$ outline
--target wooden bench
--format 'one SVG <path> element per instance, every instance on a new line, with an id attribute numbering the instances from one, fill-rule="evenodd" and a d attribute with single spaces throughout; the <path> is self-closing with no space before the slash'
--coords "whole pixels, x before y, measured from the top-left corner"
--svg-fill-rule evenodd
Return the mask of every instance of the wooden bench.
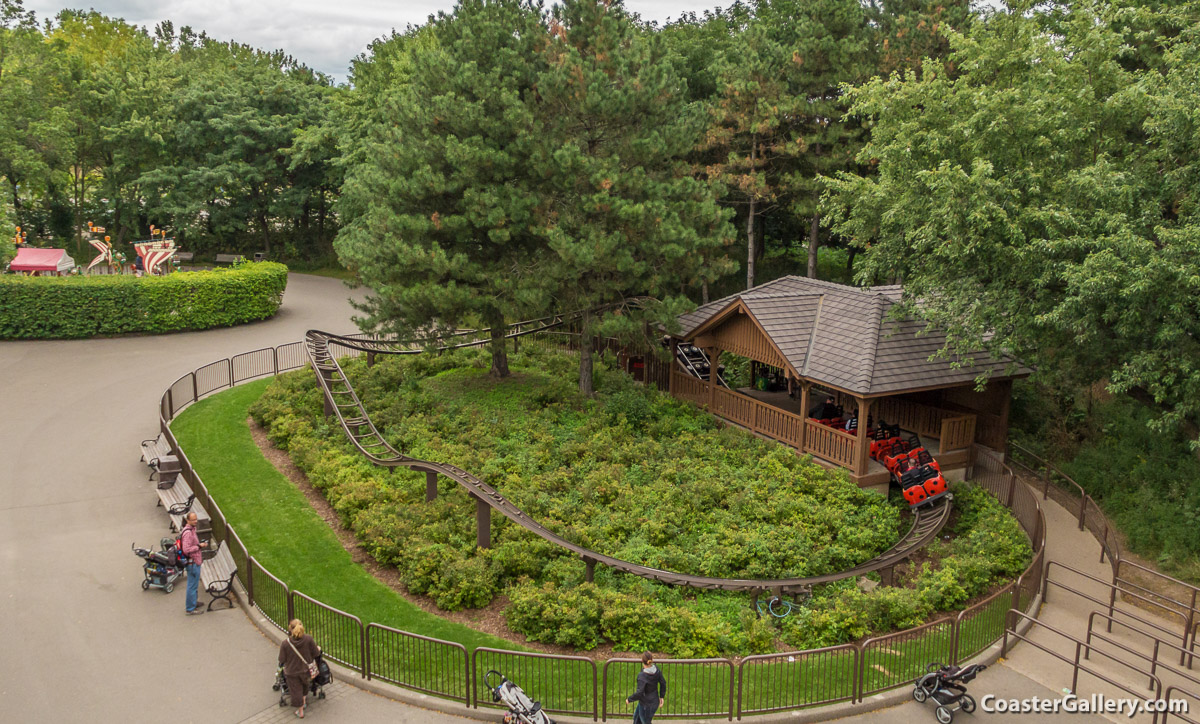
<path id="1" fill-rule="evenodd" d="M 180 463 L 162 434 L 152 440 L 145 440 L 141 442 L 142 459 L 151 469 L 150 480 L 157 473 L 159 477 L 158 488 L 168 488 L 172 486 L 182 470 Z"/>
<path id="2" fill-rule="evenodd" d="M 166 440 L 164 435 L 160 433 L 156 438 L 142 441 L 141 446 L 142 454 L 141 458 L 143 462 L 152 468 L 156 466 L 158 460 L 162 457 L 174 454 Z"/>
<path id="3" fill-rule="evenodd" d="M 215 263 L 220 264 L 232 264 L 240 261 L 244 261 L 245 259 L 244 255 L 238 254 L 217 254 L 215 257 Z"/>
<path id="4" fill-rule="evenodd" d="M 225 600 L 230 608 L 235 607 L 230 595 L 233 590 L 233 582 L 236 576 L 237 568 L 227 545 L 222 541 L 214 557 L 207 558 L 202 562 L 200 584 L 212 596 L 206 610 L 211 610 L 214 603 L 218 600 Z"/>
<path id="5" fill-rule="evenodd" d="M 193 261 L 194 257 L 194 252 L 184 252 L 180 251 L 175 253 L 175 258 L 182 262 L 189 262 Z"/>
<path id="6" fill-rule="evenodd" d="M 170 521 L 170 529 L 174 532 L 179 532 L 185 524 L 187 514 L 194 511 L 197 515 L 197 535 L 202 542 L 211 538 L 211 519 L 200 503 L 196 501 L 196 497 L 186 482 L 181 477 L 170 487 L 158 489 L 159 504 L 167 511 Z"/>

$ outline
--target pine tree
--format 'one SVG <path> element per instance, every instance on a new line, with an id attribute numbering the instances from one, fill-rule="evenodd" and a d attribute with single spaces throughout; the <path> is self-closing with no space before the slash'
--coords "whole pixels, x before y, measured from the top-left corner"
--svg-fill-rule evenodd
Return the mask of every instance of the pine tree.
<path id="1" fill-rule="evenodd" d="M 536 158 L 539 176 L 546 179 L 546 204 L 538 209 L 548 250 L 542 274 L 551 303 L 563 309 L 595 309 L 647 294 L 663 301 L 648 308 L 584 317 L 579 382 L 582 393 L 592 394 L 592 336 L 598 332 L 636 334 L 650 318 L 670 324 L 682 301 L 671 297 L 699 276 L 704 266 L 710 275 L 723 271 L 720 262 L 705 264 L 705 259 L 717 259 L 731 231 L 712 187 L 693 177 L 684 159 L 697 142 L 705 121 L 698 108 L 687 102 L 686 85 L 677 75 L 661 40 L 640 32 L 618 2 L 568 0 L 554 9 L 551 41 L 545 52 L 547 67 L 538 83 L 539 113 L 546 135 Z"/>
<path id="2" fill-rule="evenodd" d="M 435 338 L 466 323 L 492 327 L 492 375 L 508 376 L 504 340 L 507 320 L 531 306 L 523 289 L 533 277 L 529 272 L 539 242 L 529 229 L 540 198 L 530 190 L 529 158 L 540 133 L 529 106 L 547 35 L 540 6 L 523 0 L 464 0 L 452 15 L 441 14 L 432 22 L 430 38 L 411 47 L 411 75 L 408 83 L 391 86 L 381 100 L 391 124 L 373 126 L 364 163 L 349 172 L 340 209 L 348 222 L 334 245 L 342 260 L 373 292 L 363 308 L 367 316 L 359 321 L 365 329 Z"/>

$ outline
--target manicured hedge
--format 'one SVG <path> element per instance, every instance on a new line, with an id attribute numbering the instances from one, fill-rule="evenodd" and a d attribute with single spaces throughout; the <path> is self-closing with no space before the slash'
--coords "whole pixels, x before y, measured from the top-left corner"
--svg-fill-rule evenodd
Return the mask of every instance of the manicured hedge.
<path id="1" fill-rule="evenodd" d="M 287 282 L 287 267 L 278 263 L 260 261 L 225 270 L 174 273 L 159 277 L 108 276 L 48 277 L 0 276 L 0 338 L 13 339 L 80 338 L 131 333 L 164 333 L 235 325 L 272 317 L 280 306 Z"/>

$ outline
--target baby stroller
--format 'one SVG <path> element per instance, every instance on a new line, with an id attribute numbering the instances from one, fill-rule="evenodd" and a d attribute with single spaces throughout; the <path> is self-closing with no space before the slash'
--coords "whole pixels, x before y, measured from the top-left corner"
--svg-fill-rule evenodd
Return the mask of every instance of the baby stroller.
<path id="1" fill-rule="evenodd" d="M 916 681 L 914 686 L 913 697 L 919 704 L 931 698 L 936 704 L 935 717 L 940 724 L 950 724 L 953 720 L 953 713 L 960 710 L 971 714 L 976 708 L 976 701 L 968 694 L 965 684 L 973 680 L 987 666 L 979 664 L 964 667 L 950 666 L 939 663 L 930 663 L 927 668 L 927 672 Z"/>
<path id="2" fill-rule="evenodd" d="M 318 676 L 310 681 L 308 694 L 312 699 L 326 699 L 324 688 L 332 682 L 332 674 L 328 665 L 325 661 L 322 653 L 318 653 L 315 659 L 318 669 Z M 276 673 L 276 679 L 272 687 L 273 691 L 278 691 L 280 695 L 279 702 L 280 707 L 287 706 L 289 701 L 289 692 L 286 678 L 283 671 L 283 666 L 278 666 Z"/>
<path id="3" fill-rule="evenodd" d="M 142 584 L 143 591 L 152 587 L 161 589 L 166 593 L 172 593 L 175 581 L 185 574 L 186 559 L 173 544 L 172 539 L 164 538 L 160 543 L 161 551 L 153 551 L 148 548 L 139 548 L 131 544 L 133 552 L 145 561 L 143 565 L 144 577 Z"/>
<path id="4" fill-rule="evenodd" d="M 555 724 L 542 709 L 540 703 L 531 700 L 520 687 L 510 681 L 497 671 L 489 670 L 485 675 L 485 685 L 492 694 L 493 701 L 500 703 L 509 708 L 504 717 L 505 724 Z M 498 683 L 492 683 L 498 679 Z"/>

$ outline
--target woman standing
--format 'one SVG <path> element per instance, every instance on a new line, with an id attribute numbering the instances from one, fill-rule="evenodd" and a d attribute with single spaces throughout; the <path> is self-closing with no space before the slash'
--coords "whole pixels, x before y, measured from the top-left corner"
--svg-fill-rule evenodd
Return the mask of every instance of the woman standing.
<path id="1" fill-rule="evenodd" d="M 292 706 L 298 707 L 295 714 L 298 718 L 304 718 L 307 692 L 311 682 L 310 665 L 315 661 L 320 649 L 312 638 L 306 634 L 303 625 L 299 619 L 293 619 L 288 626 L 289 635 L 281 645 L 279 656 L 279 664 L 283 667 Z"/>

